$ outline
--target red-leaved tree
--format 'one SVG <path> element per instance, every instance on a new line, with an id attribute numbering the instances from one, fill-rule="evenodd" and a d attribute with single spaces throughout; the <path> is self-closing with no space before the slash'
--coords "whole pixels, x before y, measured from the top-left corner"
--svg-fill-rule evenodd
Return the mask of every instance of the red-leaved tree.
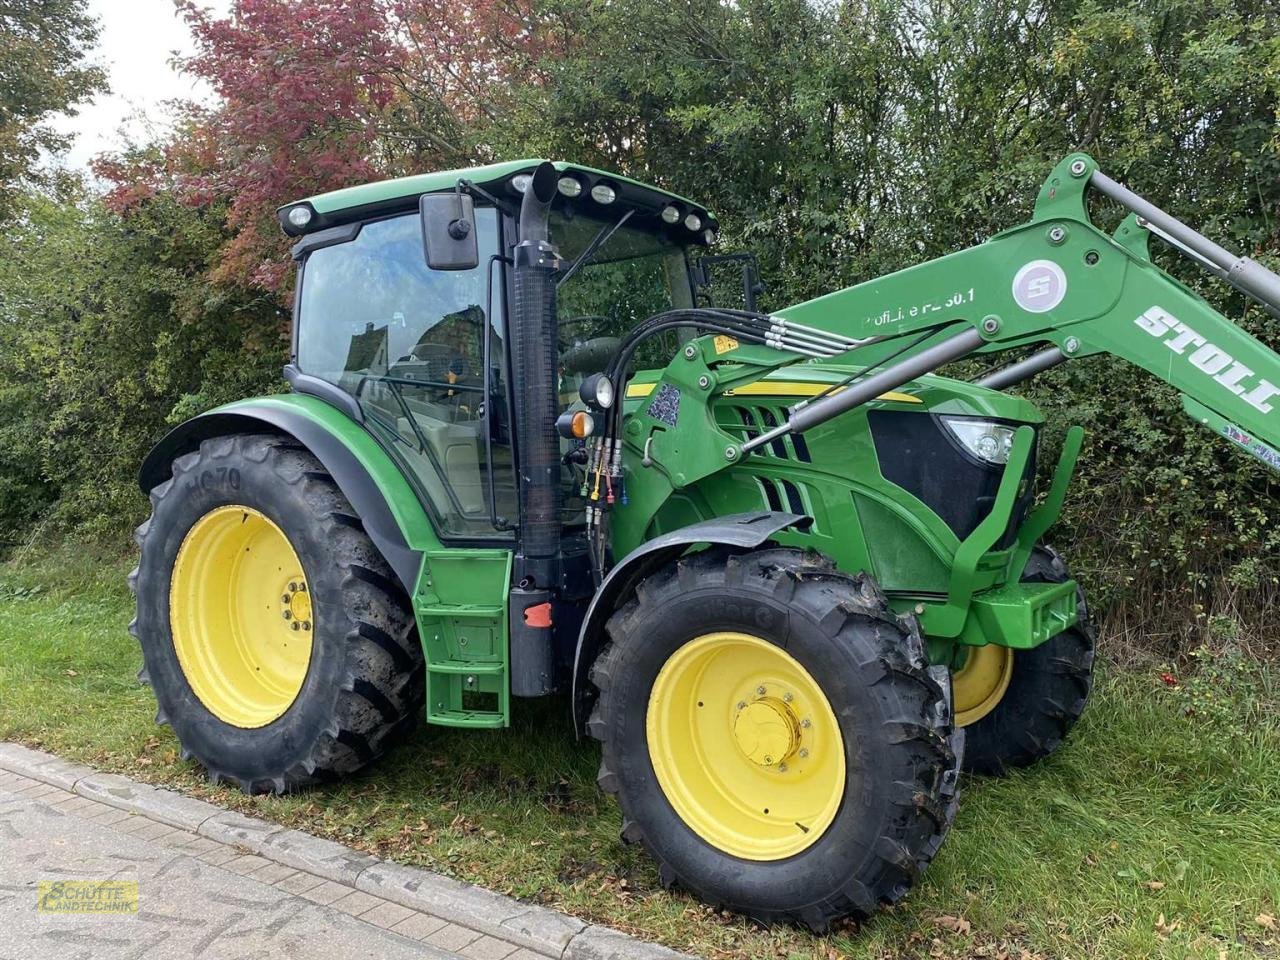
<path id="1" fill-rule="evenodd" d="M 184 203 L 197 206 L 224 205 L 228 238 L 210 279 L 280 292 L 288 273 L 283 241 L 273 215 L 276 206 L 316 193 L 374 179 L 488 159 L 486 128 L 501 121 L 515 77 L 525 84 L 536 77 L 536 59 L 544 49 L 527 0 L 235 0 L 227 17 L 215 17 L 192 0 L 178 0 L 177 8 L 192 30 L 197 50 L 181 66 L 210 85 L 216 98 L 210 105 L 185 104 L 177 132 L 169 141 L 129 155 L 100 158 L 96 171 L 114 185 L 108 199 L 122 211 L 158 192 L 172 192 Z"/>

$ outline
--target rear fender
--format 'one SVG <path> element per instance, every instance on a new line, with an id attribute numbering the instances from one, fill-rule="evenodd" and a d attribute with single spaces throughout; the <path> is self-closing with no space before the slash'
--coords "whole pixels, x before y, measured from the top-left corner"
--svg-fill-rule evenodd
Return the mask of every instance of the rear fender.
<path id="1" fill-rule="evenodd" d="M 319 460 L 360 517 L 363 526 L 409 596 L 413 596 L 425 551 L 440 547 L 428 517 L 398 467 L 365 430 L 332 405 L 309 395 L 287 394 L 240 401 L 202 414 L 175 427 L 154 446 L 141 465 L 138 482 L 144 494 L 170 478 L 173 460 L 197 449 L 205 439 L 237 433 L 276 433 L 293 437 Z"/>
<path id="2" fill-rule="evenodd" d="M 574 727 L 580 737 L 584 731 L 594 698 L 594 691 L 588 677 L 590 668 L 606 641 L 605 625 L 610 615 L 628 598 L 640 581 L 656 570 L 679 557 L 695 544 L 719 545 L 750 549 L 760 546 L 777 533 L 789 527 L 807 525 L 812 519 L 801 515 L 779 512 L 754 512 L 720 517 L 690 525 L 659 536 L 640 545 L 614 566 L 594 596 L 585 616 L 576 648 L 573 671 L 572 704 Z"/>

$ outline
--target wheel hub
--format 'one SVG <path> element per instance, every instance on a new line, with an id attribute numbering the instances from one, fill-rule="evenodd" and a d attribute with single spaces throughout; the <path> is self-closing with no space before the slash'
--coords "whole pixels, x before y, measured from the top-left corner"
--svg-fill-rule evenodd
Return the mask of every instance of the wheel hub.
<path id="1" fill-rule="evenodd" d="M 762 697 L 749 703 L 738 712 L 733 722 L 733 734 L 737 747 L 748 760 L 763 767 L 775 766 L 783 763 L 798 749 L 800 741 L 799 720 L 782 700 L 771 697 Z"/>
<path id="2" fill-rule="evenodd" d="M 290 624 L 290 628 L 294 630 L 310 631 L 311 627 L 312 613 L 310 597 L 305 580 L 291 580 L 283 591 L 281 602 L 282 606 L 281 617 Z"/>

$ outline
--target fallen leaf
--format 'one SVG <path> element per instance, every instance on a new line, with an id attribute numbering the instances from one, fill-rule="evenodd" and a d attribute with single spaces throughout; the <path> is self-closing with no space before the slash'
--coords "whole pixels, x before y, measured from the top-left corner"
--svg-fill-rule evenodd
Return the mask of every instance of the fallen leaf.
<path id="1" fill-rule="evenodd" d="M 78 676 L 78 672 L 73 669 L 66 670 L 66 675 L 70 677 L 74 677 Z"/>
<path id="2" fill-rule="evenodd" d="M 1255 917 L 1255 923 L 1264 928 L 1271 931 L 1280 931 L 1280 924 L 1275 916 L 1266 913 L 1262 913 Z"/>
<path id="3" fill-rule="evenodd" d="M 971 924 L 966 918 L 946 915 L 934 918 L 933 924 L 961 935 L 967 935 L 971 930 Z"/>
<path id="4" fill-rule="evenodd" d="M 1155 930 L 1162 938 L 1166 938 L 1172 933 L 1178 929 L 1179 924 L 1176 920 L 1171 923 L 1167 923 L 1165 916 L 1162 912 L 1158 918 L 1155 925 Z"/>
<path id="5" fill-rule="evenodd" d="M 1153 891 L 1157 891 L 1162 890 L 1165 886 L 1164 882 L 1156 881 L 1148 881 L 1142 884 L 1142 885 Z"/>

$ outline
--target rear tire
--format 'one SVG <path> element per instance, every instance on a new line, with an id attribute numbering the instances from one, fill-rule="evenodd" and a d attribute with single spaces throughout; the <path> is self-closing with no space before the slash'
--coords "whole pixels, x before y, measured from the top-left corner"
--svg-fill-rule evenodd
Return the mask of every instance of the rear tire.
<path id="1" fill-rule="evenodd" d="M 928 669 L 915 620 L 896 617 L 870 578 L 840 575 L 827 560 L 790 549 L 768 549 L 736 556 L 714 549 L 685 558 L 648 577 L 608 624 L 610 641 L 592 668 L 591 679 L 600 693 L 587 730 L 604 745 L 598 781 L 622 806 L 624 841 L 642 843 L 655 860 L 663 885 L 679 884 L 707 902 L 766 922 L 794 921 L 819 931 L 846 914 L 864 917 L 904 896 L 940 845 L 954 815 L 961 734 L 953 730 L 946 669 Z M 776 843 L 763 853 L 735 849 L 721 821 L 681 813 L 670 797 L 701 788 L 705 811 L 724 811 L 723 824 L 750 823 L 760 807 L 765 814 L 807 794 L 811 766 L 823 764 L 822 739 L 807 740 L 824 722 L 811 707 L 818 701 L 830 707 L 831 737 L 841 760 L 838 805 L 824 826 L 781 823 L 778 828 L 798 827 L 807 836 L 770 840 L 773 823 L 735 833 L 747 844 Z M 747 716 L 743 703 L 758 711 L 767 698 L 784 717 L 783 699 L 814 719 L 785 747 L 791 771 L 774 757 L 749 757 L 735 726 L 724 750 L 708 749 L 715 737 L 697 732 L 688 751 L 690 778 L 672 787 L 672 754 L 662 751 L 685 716 L 699 732 L 704 718 Z M 666 686 L 665 673 L 720 637 L 742 637 L 729 662 L 690 670 L 687 688 Z M 759 655 L 781 673 L 798 664 L 799 689 L 768 681 L 723 682 L 745 658 Z M 739 775 L 762 788 L 735 793 L 715 790 Z M 812 755 L 798 751 L 811 742 Z"/>
<path id="2" fill-rule="evenodd" d="M 1091 689 L 1096 633 L 1081 589 L 1077 593 L 1078 624 L 1030 650 L 1012 651 L 1012 672 L 1003 696 L 991 712 L 966 728 L 965 770 L 979 774 L 1002 775 L 1010 768 L 1028 766 L 1056 751 L 1083 713 Z M 1025 582 L 1064 582 L 1071 578 L 1060 556 L 1050 546 L 1036 546 L 1021 579 Z"/>
<path id="3" fill-rule="evenodd" d="M 353 774 L 377 758 L 415 725 L 424 705 L 423 658 L 408 600 L 361 525 L 358 516 L 319 461 L 291 438 L 274 435 L 233 435 L 211 439 L 173 463 L 172 478 L 151 490 L 152 516 L 135 532 L 142 559 L 130 577 L 138 612 L 129 630 L 141 643 L 145 666 L 138 677 L 152 686 L 158 703 L 157 722 L 171 725 L 185 756 L 203 764 L 213 782 L 228 781 L 248 792 L 282 792 Z M 291 653 L 271 682 L 257 682 L 279 665 L 270 652 L 283 645 L 307 642 L 306 654 Z M 269 553 L 272 536 L 287 544 Z M 256 538 L 244 532 L 253 525 L 263 532 Z"/>

